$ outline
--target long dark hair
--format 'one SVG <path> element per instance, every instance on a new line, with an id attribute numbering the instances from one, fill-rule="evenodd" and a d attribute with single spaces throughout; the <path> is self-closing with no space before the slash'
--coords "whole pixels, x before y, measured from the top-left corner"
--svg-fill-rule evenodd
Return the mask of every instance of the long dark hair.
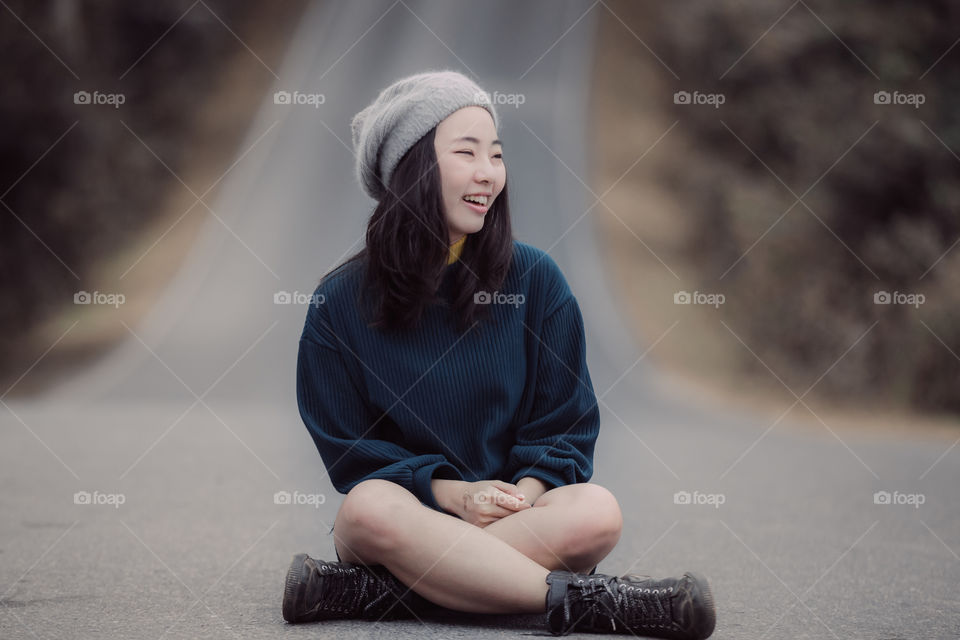
<path id="1" fill-rule="evenodd" d="M 434 144 L 436 127 L 426 134 L 401 158 L 392 175 L 387 193 L 376 206 L 368 222 L 365 247 L 341 264 L 359 263 L 364 269 L 361 306 L 373 316 L 368 326 L 386 330 L 409 329 L 417 326 L 426 308 L 433 304 L 450 305 L 456 317 L 458 330 L 462 332 L 489 313 L 489 305 L 475 303 L 475 294 L 482 291 L 491 293 L 500 289 L 509 269 L 513 253 L 513 241 L 506 182 L 486 215 L 482 229 L 466 238 L 452 285 L 450 303 L 436 295 L 450 255 L 449 234 L 445 220 L 440 175 Z"/>

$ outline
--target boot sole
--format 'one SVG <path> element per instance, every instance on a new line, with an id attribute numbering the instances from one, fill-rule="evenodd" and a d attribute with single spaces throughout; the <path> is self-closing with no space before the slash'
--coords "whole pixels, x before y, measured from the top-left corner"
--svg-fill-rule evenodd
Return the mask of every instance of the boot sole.
<path id="1" fill-rule="evenodd" d="M 289 623 L 293 623 L 297 622 L 295 613 L 297 609 L 298 601 L 303 597 L 303 583 L 302 579 L 305 562 L 308 556 L 305 552 L 294 556 L 290 566 L 286 575 L 284 593 L 282 604 L 282 614 L 284 619 Z"/>
<path id="2" fill-rule="evenodd" d="M 714 598 L 710 584 L 703 575 L 697 572 L 685 572 L 697 583 L 703 610 L 704 608 L 702 619 L 698 620 L 695 630 L 697 634 L 697 639 L 702 640 L 707 638 L 714 632 L 716 621 L 716 614 Z"/>

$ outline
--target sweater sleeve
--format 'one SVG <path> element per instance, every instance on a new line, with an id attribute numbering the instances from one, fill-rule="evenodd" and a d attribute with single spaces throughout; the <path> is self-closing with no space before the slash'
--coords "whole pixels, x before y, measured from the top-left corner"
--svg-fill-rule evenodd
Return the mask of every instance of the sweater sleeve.
<path id="1" fill-rule="evenodd" d="M 442 511 L 433 494 L 430 483 L 433 478 L 462 479 L 460 471 L 441 454 L 417 455 L 390 441 L 366 437 L 375 430 L 378 417 L 355 386 L 329 324 L 321 319 L 321 314 L 315 305 L 309 312 L 303 336 L 300 340 L 297 367 L 297 397 L 300 414 L 321 456 L 334 487 L 341 493 L 346 493 L 363 480 L 380 479 L 391 481 L 409 490 L 425 505 Z"/>
<path id="2" fill-rule="evenodd" d="M 505 474 L 513 484 L 526 475 L 535 477 L 554 487 L 588 481 L 592 475 L 593 450 L 599 431 L 599 410 L 586 363 L 583 319 L 575 298 L 571 296 L 544 320 L 540 335 L 532 337 L 540 341 L 540 354 L 537 365 L 536 385 L 530 419 L 517 430 L 515 443 L 509 453 Z"/>

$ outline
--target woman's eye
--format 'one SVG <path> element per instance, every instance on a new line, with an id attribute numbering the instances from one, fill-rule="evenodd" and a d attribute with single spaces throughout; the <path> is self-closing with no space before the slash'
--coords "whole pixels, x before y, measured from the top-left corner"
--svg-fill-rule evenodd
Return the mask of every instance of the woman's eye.
<path id="1" fill-rule="evenodd" d="M 454 153 L 467 154 L 473 156 L 473 151 L 469 150 L 459 150 Z M 492 157 L 498 159 L 502 159 L 502 154 L 496 154 Z"/>

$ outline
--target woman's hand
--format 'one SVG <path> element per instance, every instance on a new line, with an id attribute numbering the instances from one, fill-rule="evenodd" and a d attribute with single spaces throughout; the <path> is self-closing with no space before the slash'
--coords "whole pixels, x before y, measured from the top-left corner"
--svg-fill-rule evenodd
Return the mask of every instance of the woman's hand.
<path id="1" fill-rule="evenodd" d="M 519 479 L 516 486 L 525 496 L 528 503 L 532 506 L 536 506 L 536 502 L 540 496 L 549 490 L 549 486 L 543 481 L 535 477 L 529 476 Z"/>
<path id="2" fill-rule="evenodd" d="M 431 482 L 437 502 L 447 511 L 456 515 L 465 521 L 482 528 L 503 517 L 531 507 L 530 503 L 525 498 L 516 485 L 497 480 L 487 480 L 475 482 L 456 481 L 435 479 Z"/>
<path id="3" fill-rule="evenodd" d="M 487 480 L 464 484 L 462 492 L 462 511 L 459 515 L 463 520 L 482 528 L 501 518 L 518 511 L 530 508 L 530 504 L 525 498 L 516 485 L 497 480 Z"/>

